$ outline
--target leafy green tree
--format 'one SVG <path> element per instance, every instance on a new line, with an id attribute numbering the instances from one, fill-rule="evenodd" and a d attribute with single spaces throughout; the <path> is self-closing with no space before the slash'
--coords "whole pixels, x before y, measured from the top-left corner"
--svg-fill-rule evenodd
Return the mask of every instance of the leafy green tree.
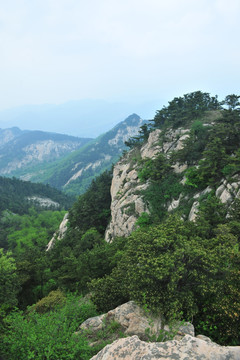
<path id="1" fill-rule="evenodd" d="M 143 182 L 148 180 L 155 181 L 159 181 L 164 178 L 165 175 L 170 171 L 171 167 L 169 163 L 164 154 L 160 153 L 157 157 L 153 159 L 149 158 L 144 158 L 144 159 L 140 161 L 138 169 L 138 175 L 139 179 Z"/>
<path id="2" fill-rule="evenodd" d="M 176 318 L 193 319 L 197 329 L 207 329 L 205 333 L 223 344 L 239 341 L 238 325 L 239 321 L 239 281 L 236 276 L 239 272 L 239 254 L 237 238 L 231 233 L 231 229 L 226 225 L 216 225 L 213 237 L 205 237 L 206 233 L 199 231 L 200 223 L 185 222 L 176 216 L 172 216 L 157 226 L 153 226 L 135 231 L 127 240 L 124 256 L 110 275 L 92 282 L 93 300 L 99 309 L 106 311 L 109 306 L 116 306 L 125 300 L 132 299 L 143 305 L 147 305 L 151 309 L 164 315 L 166 319 Z M 228 333 L 224 335 L 224 329 L 228 328 Z M 217 325 L 218 332 L 214 331 Z"/>
<path id="3" fill-rule="evenodd" d="M 240 96 L 239 96 L 235 94 L 230 94 L 232 95 L 227 95 L 223 103 L 227 105 L 230 110 L 233 110 L 239 107 L 240 105 L 240 101 L 239 103 Z"/>
<path id="4" fill-rule="evenodd" d="M 110 189 L 112 177 L 112 172 L 106 171 L 94 180 L 92 182 L 88 190 L 84 194 L 79 197 L 78 201 L 75 202 L 69 213 L 69 217 L 70 227 L 78 230 L 82 236 L 88 229 L 95 227 L 100 234 L 104 234 L 107 225 L 110 217 L 110 204 L 111 202 Z"/>
<path id="5" fill-rule="evenodd" d="M 215 231 L 215 237 L 208 242 L 207 249 L 210 253 L 213 253 L 214 269 L 215 273 L 213 279 L 209 278 L 210 284 L 210 289 L 206 294 L 200 293 L 198 296 L 198 312 L 194 319 L 195 328 L 198 333 L 203 333 L 219 343 L 226 345 L 238 345 L 240 340 L 239 331 L 240 307 L 240 283 L 239 279 L 240 259 L 239 245 L 236 238 L 231 232 L 231 228 L 226 224 L 219 225 Z"/>
<path id="6" fill-rule="evenodd" d="M 49 265 L 47 261 L 46 253 L 42 250 L 36 247 L 32 248 L 26 249 L 26 251 L 18 256 L 16 258 L 17 273 L 21 289 L 18 295 L 19 307 L 24 310 L 28 305 L 31 305 L 36 302 L 50 291 L 56 288 L 55 282 L 52 282 L 51 275 L 49 272 Z"/>
<path id="7" fill-rule="evenodd" d="M 202 117 L 206 111 L 213 110 L 217 110 L 221 107 L 218 101 L 217 96 L 211 97 L 208 93 L 204 93 L 200 91 L 196 91 L 188 94 L 183 95 L 183 97 L 176 97 L 171 101 L 170 101 L 168 106 L 163 108 L 157 112 L 153 121 L 153 128 L 161 128 L 165 125 L 170 125 L 174 128 L 187 125 L 191 121 L 198 118 Z"/>
<path id="8" fill-rule="evenodd" d="M 207 144 L 209 135 L 209 126 L 204 126 L 202 122 L 196 119 L 192 124 L 189 136 L 184 142 L 184 147 L 181 149 L 172 153 L 171 156 L 171 161 L 174 163 L 178 162 L 181 164 L 187 163 L 189 165 L 195 165 L 201 158 L 204 150 Z"/>
<path id="9" fill-rule="evenodd" d="M 123 263 L 119 262 L 117 267 L 114 268 L 111 273 L 102 278 L 94 279 L 92 280 L 90 286 L 91 294 L 91 299 L 96 306 L 99 312 L 106 312 L 130 300 L 129 292 L 127 288 L 128 279 L 126 276 L 126 268 L 124 268 L 125 262 L 124 260 Z"/>
<path id="10" fill-rule="evenodd" d="M 5 307 L 11 307 L 15 305 L 17 305 L 17 295 L 19 291 L 19 285 L 17 275 L 17 269 L 16 264 L 11 252 L 6 252 L 5 254 L 3 249 L 0 249 L 0 306 Z"/>

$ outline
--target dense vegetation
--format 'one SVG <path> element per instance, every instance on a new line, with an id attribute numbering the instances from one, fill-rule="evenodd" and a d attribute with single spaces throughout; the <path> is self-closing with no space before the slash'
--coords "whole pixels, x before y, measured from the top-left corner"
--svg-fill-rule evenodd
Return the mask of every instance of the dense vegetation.
<path id="1" fill-rule="evenodd" d="M 239 345 L 240 305 L 240 254 L 239 250 L 240 232 L 240 199 L 233 196 L 232 202 L 221 203 L 215 192 L 221 181 L 226 180 L 229 184 L 239 181 L 240 167 L 240 112 L 239 95 L 230 95 L 221 103 L 206 93 L 197 92 L 176 98 L 156 114 L 151 126 L 142 126 L 139 136 L 129 141 L 128 145 L 134 150 L 144 143 L 150 131 L 160 128 L 162 137 L 167 136 L 169 129 L 189 128 L 189 136 L 185 139 L 183 148 L 168 155 L 161 153 L 153 159 L 136 159 L 139 179 L 150 184 L 143 194 L 150 210 L 150 214 L 144 213 L 138 219 L 138 228 L 127 238 L 115 238 L 111 244 L 104 241 L 104 233 L 110 218 L 110 188 L 112 173 L 107 171 L 94 180 L 86 192 L 81 195 L 69 211 L 69 227 L 63 240 L 57 241 L 53 249 L 47 253 L 43 251 L 45 240 L 35 236 L 34 230 L 45 224 L 46 231 L 55 225 L 56 215 L 37 214 L 35 209 L 30 211 L 27 218 L 5 213 L 1 221 L 8 221 L 8 234 L 1 246 L 5 249 L 0 251 L 0 330 L 2 334 L 0 345 L 3 359 L 89 359 L 98 349 L 90 349 L 83 334 L 76 339 L 73 334 L 84 319 L 99 312 L 106 311 L 130 299 L 163 315 L 166 321 L 173 318 L 191 321 L 194 325 L 197 333 L 202 333 L 220 344 Z M 199 208 L 195 222 L 188 221 L 188 215 L 196 194 L 198 194 Z M 172 200 L 180 198 L 180 206 L 169 214 L 168 207 Z M 188 168 L 180 174 L 173 171 L 174 164 L 185 164 Z M 78 297 L 91 292 L 91 301 Z M 31 236 L 24 234 L 24 223 L 30 230 Z M 19 350 L 18 358 L 16 354 L 17 346 Z M 208 186 L 209 192 L 203 192 Z M 49 226 L 44 222 L 48 218 Z"/>
<path id="2" fill-rule="evenodd" d="M 32 183 L 28 181 L 22 181 L 13 177 L 12 179 L 0 176 L 0 211 L 7 210 L 21 215 L 27 213 L 30 206 L 35 205 L 33 206 L 41 208 L 43 207 L 28 199 L 33 196 L 48 198 L 55 202 L 59 204 L 58 209 L 65 209 L 69 208 L 72 204 L 75 199 L 64 194 L 60 191 L 48 185 L 37 183 Z M 56 206 L 53 206 L 53 209 L 56 209 Z"/>

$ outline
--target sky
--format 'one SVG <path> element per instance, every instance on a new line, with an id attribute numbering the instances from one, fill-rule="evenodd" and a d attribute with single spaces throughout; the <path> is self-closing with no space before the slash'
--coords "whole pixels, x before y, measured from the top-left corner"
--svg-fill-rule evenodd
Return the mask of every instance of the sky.
<path id="1" fill-rule="evenodd" d="M 0 89 L 0 111 L 19 106 L 28 105 L 52 104 L 57 105 L 72 101 L 98 99 L 112 103 L 124 103 L 135 104 L 136 110 L 145 104 L 149 107 L 146 113 L 154 113 L 157 103 L 160 107 L 175 97 L 197 90 L 208 92 L 212 95 L 218 94 L 221 99 L 232 93 L 239 94 L 240 74 L 240 49 L 239 45 L 240 23 L 240 0 L 73 0 L 9 0 L 0 2 L 0 72 L 1 76 Z"/>

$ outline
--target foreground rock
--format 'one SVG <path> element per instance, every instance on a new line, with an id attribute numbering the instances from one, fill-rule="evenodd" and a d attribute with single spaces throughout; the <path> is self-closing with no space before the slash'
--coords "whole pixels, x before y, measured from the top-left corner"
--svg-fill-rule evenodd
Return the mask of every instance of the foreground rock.
<path id="1" fill-rule="evenodd" d="M 187 335 L 180 341 L 175 340 L 158 343 L 149 343 L 142 341 L 136 336 L 129 337 L 117 340 L 111 344 L 102 349 L 98 354 L 91 358 L 91 360 L 118 360 L 122 359 L 127 360 L 162 360 L 230 360 L 240 360 L 240 347 L 226 347 L 220 346 L 214 343 L 208 338 L 200 335 L 197 338 Z"/>
<path id="2" fill-rule="evenodd" d="M 88 319 L 83 323 L 81 325 L 79 331 L 86 331 L 91 334 L 91 338 L 94 338 L 94 333 L 96 336 L 99 331 L 104 330 L 112 323 L 118 323 L 120 328 L 124 335 L 137 335 L 141 340 L 157 339 L 160 335 L 162 340 L 174 337 L 178 339 L 187 334 L 194 336 L 194 329 L 193 325 L 189 323 L 181 324 L 175 324 L 174 326 L 164 325 L 161 316 L 155 317 L 151 315 L 151 313 L 145 311 L 132 301 L 124 304 L 105 314 L 92 318 Z"/>

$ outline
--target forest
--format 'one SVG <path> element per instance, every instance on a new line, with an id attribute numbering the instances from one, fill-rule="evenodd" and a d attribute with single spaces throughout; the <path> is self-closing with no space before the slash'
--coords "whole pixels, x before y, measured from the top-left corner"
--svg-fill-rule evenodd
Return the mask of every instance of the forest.
<path id="1" fill-rule="evenodd" d="M 207 93 L 197 91 L 174 99 L 157 112 L 153 120 L 142 126 L 139 135 L 125 142 L 129 149 L 129 159 L 137 165 L 139 181 L 148 185 L 141 195 L 148 206 L 150 212 L 143 212 L 138 218 L 135 229 L 129 237 L 118 237 L 109 242 L 104 241 L 104 234 L 111 218 L 111 198 L 110 193 L 113 171 L 106 171 L 94 179 L 86 191 L 73 204 L 62 198 L 59 192 L 54 195 L 62 204 L 60 209 L 41 209 L 18 198 L 19 193 L 27 195 L 16 186 L 24 186 L 15 179 L 0 178 L 1 210 L 0 249 L 0 354 L 4 360 L 89 359 L 101 349 L 108 341 L 103 341 L 101 346 L 90 347 L 84 333 L 73 336 L 80 324 L 88 318 L 107 311 L 131 299 L 155 313 L 161 313 L 166 321 L 173 319 L 189 321 L 194 325 L 197 334 L 204 334 L 220 345 L 239 345 L 240 305 L 240 196 L 231 197 L 233 201 L 222 203 L 215 193 L 222 180 L 234 185 L 240 174 L 240 96 L 233 94 L 227 96 L 223 101 L 219 101 L 217 96 L 212 97 Z M 140 159 L 136 154 L 146 142 L 150 133 L 157 129 L 161 130 L 160 143 L 170 129 L 190 129 L 182 148 L 167 155 L 163 151 L 153 158 Z M 63 239 L 56 242 L 50 251 L 45 251 L 48 242 L 58 227 L 67 210 L 69 214 L 68 229 Z M 199 208 L 195 221 L 189 221 L 188 217 L 196 193 L 202 194 L 199 198 Z M 174 211 L 168 212 L 169 201 L 181 197 L 182 201 Z M 186 164 L 184 175 L 174 172 L 174 164 Z M 4 181 L 9 182 L 7 195 L 2 189 Z M 208 186 L 211 191 L 203 193 Z"/>

